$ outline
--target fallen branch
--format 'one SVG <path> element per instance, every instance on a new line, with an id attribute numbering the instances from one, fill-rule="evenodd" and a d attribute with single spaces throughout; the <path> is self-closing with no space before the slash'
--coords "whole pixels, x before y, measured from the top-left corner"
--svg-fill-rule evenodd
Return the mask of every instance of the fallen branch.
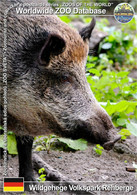
<path id="1" fill-rule="evenodd" d="M 45 169 L 44 174 L 46 174 L 46 179 L 53 182 L 56 185 L 61 185 L 61 184 L 65 186 L 73 185 L 74 186 L 81 185 L 79 184 L 74 181 L 69 179 L 58 171 L 54 169 L 44 161 L 43 160 L 41 157 L 36 154 L 33 154 L 32 160 L 33 158 L 33 163 L 34 169 L 38 171 L 39 169 L 43 168 Z M 81 190 L 77 190 L 73 192 L 73 194 L 78 194 L 91 195 L 95 195 L 95 193 L 88 192 L 85 190 L 79 191 Z M 72 193 L 72 192 L 71 190 L 70 193 Z"/>
<path id="2" fill-rule="evenodd" d="M 131 172 L 136 172 L 136 169 L 135 168 L 127 167 L 126 166 L 126 171 Z"/>

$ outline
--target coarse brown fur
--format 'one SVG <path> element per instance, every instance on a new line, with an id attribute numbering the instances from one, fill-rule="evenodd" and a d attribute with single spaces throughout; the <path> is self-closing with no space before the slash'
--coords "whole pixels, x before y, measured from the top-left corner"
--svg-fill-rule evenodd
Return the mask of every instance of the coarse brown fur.
<path id="1" fill-rule="evenodd" d="M 77 31 L 63 22 L 56 15 L 42 16 L 27 16 L 17 15 L 14 7 L 8 12 L 7 29 L 7 33 L 8 37 L 7 44 L 8 80 L 8 128 L 16 133 L 16 135 L 29 135 L 33 136 L 45 134 L 54 133 L 67 137 L 77 138 L 82 137 L 86 139 L 103 143 L 110 139 L 109 130 L 114 128 L 111 119 L 102 107 L 98 103 L 90 89 L 89 85 L 86 80 L 85 73 L 85 66 L 88 53 L 88 39 L 83 39 Z M 52 55 L 52 51 L 47 65 L 41 65 L 39 62 L 39 57 L 41 51 L 50 34 L 51 38 L 54 34 L 58 39 L 58 36 L 64 40 L 65 46 L 58 55 Z M 3 37 L 2 30 L 1 32 L 1 37 Z"/>

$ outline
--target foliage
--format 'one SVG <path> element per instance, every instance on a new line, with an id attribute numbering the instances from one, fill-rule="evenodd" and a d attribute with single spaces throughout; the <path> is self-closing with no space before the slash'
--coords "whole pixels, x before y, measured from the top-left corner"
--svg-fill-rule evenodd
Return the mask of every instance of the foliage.
<path id="1" fill-rule="evenodd" d="M 46 179 L 45 180 L 46 174 L 44 174 L 45 172 L 45 168 L 40 168 L 42 169 L 39 169 L 38 173 L 41 175 L 36 179 L 40 182 L 44 182 Z"/>
<path id="2" fill-rule="evenodd" d="M 134 134 L 132 135 L 137 136 L 137 123 L 136 123 L 132 121 L 137 121 L 137 102 L 131 102 L 123 100 L 123 101 L 116 103 L 110 103 L 109 100 L 107 104 L 101 103 L 108 113 L 112 118 L 113 122 L 114 123 L 116 127 L 123 127 L 119 133 L 122 135 L 122 139 L 126 139 L 127 136 L 130 136 L 130 134 Z"/>
<path id="3" fill-rule="evenodd" d="M 35 137 L 35 144 L 36 146 L 35 151 L 38 151 L 47 150 L 48 154 L 51 149 L 52 145 L 54 142 L 56 138 L 56 136 L 54 135 L 49 135 L 47 136 L 41 136 Z"/>
<path id="4" fill-rule="evenodd" d="M 68 16 L 59 16 L 61 20 L 65 22 L 66 23 L 70 23 L 72 20 L 73 19 Z"/>
<path id="5" fill-rule="evenodd" d="M 127 100 L 136 100 L 137 98 L 137 82 L 134 81 L 137 81 L 137 80 L 132 78 L 128 77 L 129 72 L 123 72 L 125 71 L 118 72 L 110 71 L 112 72 L 105 71 L 101 71 L 93 67 L 92 62 L 91 64 L 93 68 L 89 68 L 90 66 L 89 61 L 87 64 L 87 72 L 88 72 L 91 74 L 87 74 L 87 79 L 90 84 L 91 88 L 91 89 L 95 95 L 98 101 L 102 101 L 107 102 L 105 101 L 109 100 L 112 102 L 116 102 L 124 99 Z M 92 73 L 92 77 L 91 75 Z"/>
<path id="6" fill-rule="evenodd" d="M 9 154 L 18 154 L 17 150 L 17 146 L 15 134 L 13 132 L 9 131 L 8 130 L 7 137 L 7 149 Z M 3 134 L 1 135 L 0 136 L 0 147 L 4 149 L 4 134 Z M 1 128 L 2 130 L 2 127 Z"/>
<path id="7" fill-rule="evenodd" d="M 137 36 L 134 35 L 134 37 L 131 35 L 130 36 L 126 33 L 118 30 L 115 30 L 112 34 L 105 38 L 103 42 L 102 42 L 100 46 L 100 50 L 102 49 L 107 50 L 106 53 L 107 58 L 113 62 L 113 65 L 118 66 L 133 65 L 137 65 L 136 61 L 134 60 L 134 56 L 135 56 L 137 51 L 137 47 L 134 46 L 134 40 L 135 39 L 133 38 L 137 39 Z"/>
<path id="8" fill-rule="evenodd" d="M 85 150 L 87 147 L 87 141 L 83 139 L 73 140 L 66 138 L 61 138 L 54 135 L 50 135 L 48 136 L 40 136 L 35 138 L 35 142 L 36 148 L 35 146 L 35 151 L 47 150 L 48 152 L 48 154 L 51 149 L 68 150 L 72 149 L 75 150 Z"/>
<path id="9" fill-rule="evenodd" d="M 111 69 L 114 67 L 119 70 L 124 67 L 124 69 L 128 67 L 128 69 L 131 69 L 137 65 L 137 61 L 134 59 L 137 58 L 137 44 L 136 23 L 135 18 L 131 20 L 127 25 L 123 24 L 117 30 L 115 26 L 106 26 L 106 24 L 110 24 L 109 23 L 107 19 L 102 19 L 101 22 L 97 22 L 97 28 L 103 31 L 108 33 L 108 35 L 100 44 L 98 52 L 98 57 L 96 61 L 95 62 L 96 65 L 100 66 L 100 68 L 105 68 L 109 69 L 111 65 Z M 107 62 L 107 64 L 104 63 Z"/>
<path id="10" fill-rule="evenodd" d="M 137 123 L 131 122 L 130 123 L 126 122 L 127 130 L 128 128 L 130 132 L 135 136 L 137 136 Z"/>
<path id="11" fill-rule="evenodd" d="M 135 19 L 131 21 L 127 26 L 123 25 L 118 29 L 116 31 L 115 27 L 106 27 L 106 24 L 108 24 L 108 21 L 103 19 L 103 23 L 101 22 L 97 22 L 98 28 L 106 32 L 108 32 L 108 36 L 102 41 L 99 47 L 98 56 L 88 56 L 86 70 L 87 79 L 90 85 L 91 89 L 95 95 L 95 96 L 100 103 L 106 110 L 111 117 L 116 127 L 122 128 L 119 134 L 121 134 L 123 140 L 132 134 L 137 136 L 137 79 L 131 78 L 129 75 L 131 69 L 137 65 L 137 61 L 135 60 L 137 56 L 137 46 L 136 48 L 137 36 L 135 33 L 136 28 L 135 25 Z"/>
<path id="12" fill-rule="evenodd" d="M 85 150 L 87 147 L 87 141 L 83 139 L 73 140 L 66 138 L 57 138 L 58 140 L 59 141 L 66 144 L 68 147 L 74 150 Z"/>
<path id="13" fill-rule="evenodd" d="M 121 139 L 124 140 L 129 136 L 131 135 L 130 131 L 126 129 L 121 129 L 119 133 L 121 135 Z"/>
<path id="14" fill-rule="evenodd" d="M 96 147 L 93 148 L 93 149 L 97 154 L 101 156 L 104 149 L 100 144 L 97 144 Z"/>
<path id="15" fill-rule="evenodd" d="M 136 105 L 137 107 L 137 102 L 130 102 L 123 100 L 123 101 L 116 103 L 111 104 L 108 100 L 108 104 L 107 102 L 106 106 L 103 106 L 111 117 L 112 117 L 112 119 L 116 127 L 120 126 L 125 127 L 130 126 L 129 123 L 130 125 L 130 120 L 136 120 L 137 118 L 137 110 Z"/>

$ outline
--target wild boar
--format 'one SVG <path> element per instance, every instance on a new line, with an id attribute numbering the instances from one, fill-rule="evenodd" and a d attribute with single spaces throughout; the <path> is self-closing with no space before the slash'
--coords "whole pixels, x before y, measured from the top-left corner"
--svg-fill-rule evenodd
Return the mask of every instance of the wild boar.
<path id="1" fill-rule="evenodd" d="M 56 15 L 32 16 L 22 16 L 15 14 L 15 8 L 8 12 L 7 25 L 7 33 L 8 37 L 7 44 L 7 51 L 8 99 L 8 129 L 14 131 L 16 135 L 19 158 L 19 176 L 24 177 L 26 181 L 34 180 L 31 158 L 32 145 L 34 136 L 51 134 L 53 133 L 57 135 L 74 139 L 81 138 L 85 138 L 90 142 L 101 143 L 106 149 L 110 149 L 119 138 L 116 136 L 116 132 L 111 120 L 107 113 L 99 104 L 95 98 L 86 79 L 85 73 L 85 69 L 89 46 L 88 44 L 93 29 L 95 25 L 95 19 L 93 18 L 92 22 L 78 32 L 70 27 L 65 23 L 61 21 Z M 1 96 L 3 91 L 1 87 Z M 1 106 L 3 107 L 3 102 L 1 102 Z"/>

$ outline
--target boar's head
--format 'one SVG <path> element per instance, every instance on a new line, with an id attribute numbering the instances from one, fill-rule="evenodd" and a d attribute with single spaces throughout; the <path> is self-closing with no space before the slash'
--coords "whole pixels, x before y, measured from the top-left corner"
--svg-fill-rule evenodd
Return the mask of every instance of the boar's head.
<path id="1" fill-rule="evenodd" d="M 84 138 L 91 142 L 101 143 L 107 149 L 111 148 L 120 137 L 115 135 L 117 134 L 110 118 L 104 109 L 99 104 L 95 98 L 86 79 L 85 72 L 85 67 L 89 48 L 88 44 L 93 29 L 95 25 L 95 19 L 86 27 L 82 29 L 79 33 L 61 21 L 55 16 L 46 16 L 37 21 L 32 19 L 18 19 L 20 24 L 20 29 L 23 29 L 23 33 L 17 31 L 17 38 L 14 33 L 15 38 L 21 39 L 20 44 L 16 45 L 16 41 L 12 42 L 14 53 L 10 60 L 12 69 L 10 72 L 10 80 L 12 80 L 12 85 L 9 84 L 9 112 L 13 117 L 17 119 L 19 124 L 23 124 L 23 127 L 15 133 L 18 134 L 29 134 L 34 136 L 43 134 L 54 133 L 66 137 L 70 137 L 74 139 L 79 138 Z M 15 26 L 16 32 L 18 28 Z"/>

